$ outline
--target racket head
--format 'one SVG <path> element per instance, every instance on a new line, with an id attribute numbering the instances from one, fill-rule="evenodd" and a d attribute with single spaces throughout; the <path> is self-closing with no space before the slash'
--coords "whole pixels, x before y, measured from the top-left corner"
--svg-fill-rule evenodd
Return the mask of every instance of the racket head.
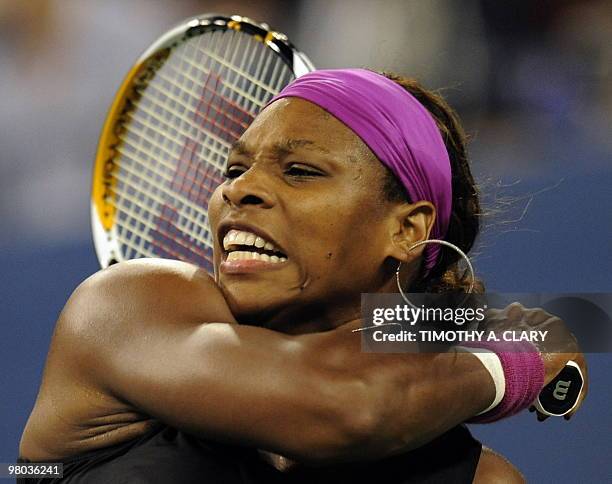
<path id="1" fill-rule="evenodd" d="M 120 261 L 143 257 L 160 257 L 177 259 L 197 264 L 212 273 L 212 237 L 208 225 L 208 201 L 215 188 L 223 181 L 222 176 L 230 148 L 265 104 L 290 81 L 315 69 L 309 59 L 292 45 L 284 34 L 270 30 L 268 26 L 243 17 L 206 14 L 186 20 L 162 35 L 140 56 L 123 81 L 110 108 L 101 133 L 95 159 L 91 197 L 91 215 L 93 239 L 99 263 L 103 268 Z"/>

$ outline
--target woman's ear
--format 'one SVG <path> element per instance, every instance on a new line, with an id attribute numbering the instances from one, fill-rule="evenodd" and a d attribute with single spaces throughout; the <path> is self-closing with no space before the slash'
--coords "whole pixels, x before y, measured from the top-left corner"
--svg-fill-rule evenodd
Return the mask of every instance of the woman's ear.
<path id="1" fill-rule="evenodd" d="M 436 210 L 432 203 L 425 201 L 421 201 L 411 204 L 404 203 L 396 206 L 390 215 L 390 251 L 388 255 L 402 262 L 408 263 L 421 256 L 425 249 L 425 245 L 417 247 L 410 251 L 410 247 L 417 242 L 428 239 L 434 224 L 436 215 Z"/>

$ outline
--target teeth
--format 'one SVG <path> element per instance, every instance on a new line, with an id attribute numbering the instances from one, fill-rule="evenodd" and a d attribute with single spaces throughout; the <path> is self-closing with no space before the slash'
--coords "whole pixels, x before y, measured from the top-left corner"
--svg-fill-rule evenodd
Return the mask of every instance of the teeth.
<path id="1" fill-rule="evenodd" d="M 266 242 L 262 237 L 257 236 L 254 244 L 257 248 L 263 248 Z"/>
<path id="2" fill-rule="evenodd" d="M 245 232 L 238 232 L 238 233 L 234 241 L 235 244 L 237 245 L 241 245 L 245 244 L 246 238 L 249 234 Z"/>
<path id="3" fill-rule="evenodd" d="M 228 253 L 227 261 L 246 260 L 260 260 L 264 262 L 278 263 L 286 261 L 287 259 L 283 257 L 280 258 L 276 256 L 269 256 L 266 254 L 260 254 L 256 252 L 244 251 L 233 251 Z"/>
<path id="4" fill-rule="evenodd" d="M 272 243 L 267 241 L 261 237 L 249 232 L 232 229 L 226 235 L 223 240 L 223 246 L 225 250 L 230 250 L 232 246 L 239 245 L 254 246 L 258 248 L 263 248 L 269 251 L 279 251 Z"/>

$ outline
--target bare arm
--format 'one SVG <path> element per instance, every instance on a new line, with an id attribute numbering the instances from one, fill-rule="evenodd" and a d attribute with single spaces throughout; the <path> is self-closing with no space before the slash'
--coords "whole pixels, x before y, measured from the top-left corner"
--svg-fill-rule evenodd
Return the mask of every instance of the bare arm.
<path id="1" fill-rule="evenodd" d="M 360 353 L 359 337 L 346 326 L 334 331 L 294 337 L 256 327 L 232 324 L 234 320 L 214 282 L 191 266 L 183 263 L 140 261 L 103 271 L 83 284 L 74 294 L 59 319 L 45 373 L 47 381 L 62 372 L 131 408 L 196 435 L 252 445 L 304 461 L 316 462 L 375 457 L 419 446 L 480 411 L 493 399 L 493 389 L 487 372 L 473 355 L 371 355 Z M 63 419 L 78 410 L 78 402 L 63 406 Z"/>
<path id="2" fill-rule="evenodd" d="M 505 457 L 488 448 L 483 447 L 474 478 L 473 484 L 525 484 L 525 479 L 515 466 L 510 463 Z"/>

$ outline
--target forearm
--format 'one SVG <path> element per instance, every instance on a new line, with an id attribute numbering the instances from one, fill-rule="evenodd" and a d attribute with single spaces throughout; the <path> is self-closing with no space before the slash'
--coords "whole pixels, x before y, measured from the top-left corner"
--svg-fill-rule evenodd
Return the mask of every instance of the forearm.
<path id="1" fill-rule="evenodd" d="M 353 434 L 354 440 L 344 448 L 339 460 L 371 459 L 418 447 L 482 411 L 493 401 L 495 389 L 493 382 L 488 372 L 476 357 L 470 354 L 452 352 L 441 354 L 378 354 L 362 352 L 358 333 L 352 333 L 348 329 L 338 330 L 335 340 L 333 335 L 323 336 L 328 340 L 317 349 L 319 364 L 346 374 L 345 379 L 359 381 L 361 385 L 354 385 L 353 394 L 345 397 L 354 404 L 347 406 L 347 412 L 357 407 L 362 417 L 354 419 L 360 424 Z"/>
<path id="2" fill-rule="evenodd" d="M 269 450 L 303 462 L 317 463 L 371 459 L 418 447 L 483 410 L 493 399 L 493 385 L 487 372 L 475 356 L 468 354 L 421 354 L 391 355 L 362 353 L 356 333 L 333 335 L 328 333 L 294 337 L 250 326 L 211 323 L 193 326 L 182 335 L 173 331 L 170 341 L 166 336 L 156 346 L 141 337 L 141 331 L 124 333 L 115 346 L 115 371 L 104 372 L 116 392 L 141 410 L 167 423 L 204 438 L 229 441 Z M 147 365 L 125 364 L 136 354 L 144 355 L 138 361 L 149 360 Z M 153 329 L 150 320 L 146 327 Z"/>
<path id="3" fill-rule="evenodd" d="M 405 359 L 404 365 L 388 363 L 388 375 L 385 382 L 381 382 L 381 400 L 387 392 L 386 402 L 377 418 L 377 428 L 373 429 L 374 447 L 380 440 L 383 448 L 388 446 L 385 453 L 399 452 L 418 447 L 439 436 L 451 428 L 467 420 L 482 411 L 493 401 L 495 390 L 493 382 L 488 372 L 478 359 L 470 354 L 453 352 L 448 353 L 400 355 Z"/>
<path id="4" fill-rule="evenodd" d="M 207 324 L 193 329 L 192 334 L 156 346 L 154 356 L 147 365 L 125 364 L 127 358 L 120 358 L 114 372 L 104 371 L 116 393 L 133 403 L 135 407 L 167 423 L 203 438 L 235 442 L 272 451 L 303 462 L 319 463 L 371 459 L 418 447 L 485 408 L 493 398 L 489 375 L 476 358 L 469 354 L 380 355 L 362 353 L 350 339 L 348 344 L 310 346 L 302 337 L 295 338 L 254 327 L 222 324 Z M 126 357 L 135 353 L 149 354 L 152 344 L 135 335 L 122 352 Z M 328 335 L 310 335 L 309 341 L 328 340 Z"/>
<path id="5" fill-rule="evenodd" d="M 362 391 L 356 379 L 340 377 L 323 371 L 304 358 L 300 343 L 285 335 L 255 327 L 221 323 L 210 323 L 192 327 L 182 335 L 174 334 L 154 345 L 150 339 L 127 337 L 125 345 L 115 344 L 114 365 L 100 368 L 100 381 L 137 410 L 201 438 L 241 444 L 269 450 L 301 461 L 320 462 L 342 456 L 356 439 L 354 433 L 362 427 L 358 419 L 362 416 L 356 404 L 352 412 L 345 411 L 353 396 Z M 135 363 L 148 357 L 147 365 Z"/>

